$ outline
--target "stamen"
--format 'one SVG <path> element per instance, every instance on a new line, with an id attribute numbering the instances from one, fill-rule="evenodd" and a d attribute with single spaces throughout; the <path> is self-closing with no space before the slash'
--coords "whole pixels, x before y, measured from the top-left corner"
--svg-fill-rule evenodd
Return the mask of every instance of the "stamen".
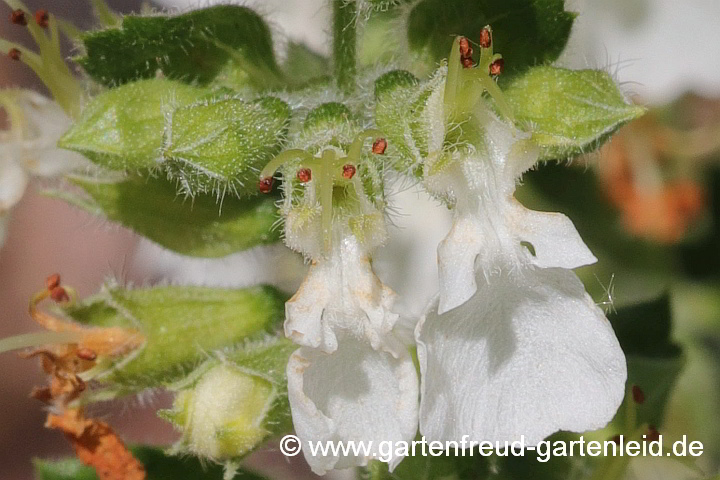
<path id="1" fill-rule="evenodd" d="M 46 278 L 46 285 L 48 289 L 48 290 L 52 290 L 60 285 L 60 275 L 58 274 L 54 274 Z"/>
<path id="2" fill-rule="evenodd" d="M 468 57 L 464 57 L 460 59 L 464 69 L 465 68 L 468 69 L 473 67 L 474 65 L 472 58 Z"/>
<path id="3" fill-rule="evenodd" d="M 343 166 L 343 171 L 342 176 L 346 179 L 352 179 L 356 173 L 356 167 L 351 164 L 347 164 Z"/>
<path id="4" fill-rule="evenodd" d="M 310 182 L 312 178 L 312 173 L 311 169 L 307 168 L 302 168 L 297 171 L 296 176 L 296 177 L 300 182 L 305 183 Z"/>
<path id="5" fill-rule="evenodd" d="M 648 427 L 647 440 L 652 441 L 658 441 L 660 437 L 660 436 L 659 432 L 654 425 L 649 425 Z"/>
<path id="6" fill-rule="evenodd" d="M 261 178 L 258 182 L 257 186 L 259 191 L 264 194 L 270 193 L 272 189 L 273 183 L 273 177 L 264 177 L 266 178 Z"/>
<path id="7" fill-rule="evenodd" d="M 78 358 L 89 361 L 94 361 L 97 357 L 97 353 L 94 351 L 88 348 L 79 348 L 75 353 Z"/>
<path id="8" fill-rule="evenodd" d="M 21 52 L 19 49 L 15 48 L 11 48 L 8 52 L 8 56 L 13 60 L 18 61 L 20 61 L 21 57 Z"/>
<path id="9" fill-rule="evenodd" d="M 632 389 L 632 394 L 634 402 L 638 404 L 643 404 L 645 400 L 645 396 L 643 390 L 638 386 L 633 384 Z"/>
<path id="10" fill-rule="evenodd" d="M 490 48 L 492 44 L 492 38 L 490 26 L 486 26 L 481 30 L 479 38 L 479 45 L 483 48 Z"/>
<path id="11" fill-rule="evenodd" d="M 372 153 L 380 155 L 384 154 L 388 145 L 388 144 L 385 138 L 379 138 L 377 139 L 376 139 L 372 146 Z"/>
<path id="12" fill-rule="evenodd" d="M 43 9 L 36 10 L 35 17 L 36 22 L 40 27 L 44 28 L 48 28 L 49 24 L 49 14 L 47 10 Z"/>
<path id="13" fill-rule="evenodd" d="M 472 56 L 473 52 L 473 50 L 467 38 L 465 37 L 460 37 L 459 42 L 459 50 L 461 57 L 465 58 L 468 57 Z"/>
<path id="14" fill-rule="evenodd" d="M 502 74 L 504 70 L 504 61 L 501 57 L 492 62 L 489 67 L 489 71 L 490 75 L 496 76 Z"/>
<path id="15" fill-rule="evenodd" d="M 19 9 L 13 11 L 10 15 L 10 20 L 13 24 L 22 26 L 26 26 L 28 22 L 27 17 L 24 11 Z"/>
<path id="16" fill-rule="evenodd" d="M 64 287 L 56 286 L 50 290 L 50 296 L 55 302 L 60 303 L 64 303 L 70 301 L 70 298 Z"/>

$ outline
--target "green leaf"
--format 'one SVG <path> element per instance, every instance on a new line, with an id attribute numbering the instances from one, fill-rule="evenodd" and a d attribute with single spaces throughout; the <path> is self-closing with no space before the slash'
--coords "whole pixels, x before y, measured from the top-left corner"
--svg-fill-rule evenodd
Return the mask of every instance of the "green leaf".
<path id="1" fill-rule="evenodd" d="M 117 182 L 107 182 L 78 177 L 69 178 L 73 183 L 83 188 L 90 198 L 86 199 L 65 191 L 55 191 L 48 194 L 129 228 L 164 247 L 184 255 L 202 257 L 221 257 L 262 244 L 274 243 L 280 239 L 280 229 L 273 228 L 278 219 L 275 196 L 260 196 L 244 199 L 226 197 L 220 206 L 214 196 L 198 195 L 192 199 L 178 197 L 174 184 L 162 178 L 142 178 L 133 176 Z"/>
<path id="2" fill-rule="evenodd" d="M 557 58 L 564 48 L 570 33 L 575 14 L 564 10 L 564 0 L 484 0 L 478 1 L 450 0 L 420 0 L 410 11 L 407 24 L 407 35 L 411 49 L 419 50 L 428 56 L 428 63 L 434 64 L 448 57 L 455 35 L 463 35 L 476 42 L 482 28 L 489 24 L 493 31 L 494 51 L 501 54 L 505 60 L 505 78 L 535 65 L 552 62 Z"/>
<path id="3" fill-rule="evenodd" d="M 257 194 L 258 172 L 278 153 L 287 133 L 291 109 L 285 102 L 274 97 L 265 97 L 249 103 L 232 97 L 217 98 L 176 109 L 168 117 L 164 146 L 162 152 L 164 160 L 163 166 L 171 177 L 177 179 L 186 194 L 193 195 L 212 192 L 221 195 L 228 191 L 237 196 Z"/>
<path id="4" fill-rule="evenodd" d="M 234 350 L 224 352 L 217 358 L 211 358 L 201 365 L 186 378 L 169 388 L 178 391 L 171 410 L 160 411 L 159 415 L 169 421 L 184 434 L 174 450 L 180 453 L 189 453 L 218 462 L 240 459 L 270 438 L 291 431 L 292 424 L 287 393 L 286 365 L 291 354 L 298 347 L 285 338 L 269 337 L 259 342 L 246 344 Z"/>
<path id="5" fill-rule="evenodd" d="M 592 151 L 598 147 L 623 125 L 643 115 L 646 110 L 640 106 L 629 104 L 610 75 L 600 70 L 570 70 L 546 66 L 533 68 L 511 82 L 504 93 L 518 121 L 528 126 L 533 133 L 533 139 L 542 149 L 541 160 L 564 159 Z"/>
<path id="6" fill-rule="evenodd" d="M 239 55 L 246 70 L 260 81 L 264 78 L 266 83 L 280 74 L 274 55 L 270 29 L 259 15 L 247 7 L 228 5 L 218 5 L 174 16 L 155 15 L 146 17 L 128 16 L 124 18 L 121 27 L 86 33 L 82 38 L 88 55 L 77 60 L 92 78 L 105 85 L 115 86 L 139 79 L 156 77 L 158 69 L 164 76 L 190 83 L 208 84 L 230 60 L 237 61 Z"/>
<path id="7" fill-rule="evenodd" d="M 223 478 L 223 469 L 220 465 L 203 463 L 197 458 L 187 457 L 167 456 L 160 448 L 148 446 L 136 446 L 130 448 L 133 454 L 145 467 L 147 474 L 147 480 L 208 480 L 215 479 L 219 480 Z M 84 465 L 74 457 L 55 461 L 39 459 L 32 460 L 37 480 L 98 480 L 93 468 Z M 241 469 L 236 476 L 243 480 L 262 480 L 266 478 L 246 469 Z"/>
<path id="8" fill-rule="evenodd" d="M 165 128 L 165 116 L 175 108 L 191 103 L 208 94 L 209 90 L 193 87 L 179 82 L 163 79 L 153 79 L 136 82 L 104 92 L 95 97 L 84 109 L 80 118 L 60 140 L 58 146 L 81 153 L 98 165 L 113 170 L 128 170 L 133 171 L 157 167 Z"/>
<path id="9" fill-rule="evenodd" d="M 637 410 L 638 424 L 647 423 L 658 426 L 662 424 L 665 406 L 675 381 L 684 364 L 682 349 L 671 340 L 671 309 L 668 295 L 653 301 L 624 308 L 608 315 L 628 362 L 628 388 L 635 384 L 644 391 L 645 400 L 643 404 L 631 406 Z M 629 406 L 625 404 L 619 411 L 618 417 L 623 416 L 623 411 Z"/>
<path id="10" fill-rule="evenodd" d="M 185 377 L 202 360 L 207 358 L 208 352 L 263 338 L 278 327 L 284 318 L 284 296 L 272 287 L 256 287 L 236 290 L 201 287 L 159 287 L 139 289 L 126 289 L 112 284 L 103 288 L 100 294 L 74 306 L 67 307 L 63 312 L 78 322 L 92 326 L 115 326 L 138 329 L 146 338 L 146 344 L 131 357 L 123 359 L 114 365 L 101 365 L 97 374 L 110 390 L 122 393 L 169 384 Z"/>

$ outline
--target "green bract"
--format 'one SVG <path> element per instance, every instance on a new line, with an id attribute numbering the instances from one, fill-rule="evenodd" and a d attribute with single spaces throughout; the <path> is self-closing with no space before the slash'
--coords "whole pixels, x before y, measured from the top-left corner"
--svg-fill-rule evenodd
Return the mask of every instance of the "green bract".
<path id="1" fill-rule="evenodd" d="M 432 92 L 436 82 L 421 83 L 415 76 L 405 71 L 397 70 L 386 73 L 375 81 L 375 94 L 376 100 L 375 117 L 378 127 L 384 132 L 388 139 L 387 157 L 392 161 L 393 167 L 400 171 L 407 171 L 420 175 L 422 168 L 421 162 L 428 156 L 428 142 L 430 133 L 429 118 L 425 109 L 427 101 Z"/>
<path id="2" fill-rule="evenodd" d="M 134 171 L 156 167 L 159 160 L 165 126 L 165 116 L 175 108 L 191 103 L 210 92 L 207 90 L 164 79 L 153 79 L 140 81 L 119 87 L 99 94 L 85 107 L 80 118 L 58 143 L 60 147 L 76 151 L 84 155 L 98 165 L 109 169 Z"/>
<path id="3" fill-rule="evenodd" d="M 234 346 L 253 339 L 261 339 L 278 327 L 284 316 L 284 296 L 273 288 L 265 286 L 234 290 L 199 287 L 160 287 L 137 289 L 128 289 L 109 284 L 97 296 L 65 309 L 65 313 L 82 324 L 93 326 L 117 326 L 137 329 L 145 338 L 145 345 L 129 357 L 113 365 L 99 365 L 94 372 L 94 377 L 107 384 L 107 391 L 125 393 L 169 384 L 183 378 L 195 368 L 198 362 L 206 358 L 210 351 Z"/>
<path id="4" fill-rule="evenodd" d="M 72 182 L 83 188 L 91 199 L 86 199 L 67 192 L 49 192 L 54 196 L 59 197 L 94 214 L 104 216 L 129 228 L 164 247 L 185 255 L 203 257 L 220 257 L 259 245 L 279 241 L 281 231 L 273 227 L 278 219 L 275 196 L 266 196 L 243 199 L 226 197 L 220 206 L 216 197 L 205 195 L 198 195 L 191 199 L 178 196 L 175 184 L 162 178 L 149 178 L 131 177 L 118 181 L 100 181 L 87 178 L 73 177 Z"/>
<path id="5" fill-rule="evenodd" d="M 120 27 L 86 33 L 82 39 L 88 54 L 77 60 L 91 77 L 107 86 L 114 86 L 139 79 L 156 77 L 158 70 L 165 76 L 191 83 L 197 82 L 203 84 L 210 82 L 229 61 L 235 62 L 253 78 L 257 86 L 267 86 L 269 81 L 277 79 L 280 72 L 275 60 L 270 31 L 263 19 L 251 9 L 241 6 L 219 5 L 174 16 L 126 16 Z"/>
<path id="6" fill-rule="evenodd" d="M 227 192 L 239 196 L 257 194 L 258 171 L 278 152 L 287 132 L 290 110 L 286 103 L 274 97 L 266 97 L 250 102 L 230 97 L 226 98 L 214 98 L 174 110 L 168 117 L 162 154 L 164 161 L 163 166 L 172 178 L 177 179 L 185 192 L 191 195 L 201 192 L 214 192 L 222 195 Z"/>
<path id="7" fill-rule="evenodd" d="M 550 67 L 536 67 L 529 70 L 523 75 L 513 80 L 504 91 L 508 102 L 512 108 L 517 120 L 533 132 L 533 139 L 542 149 L 541 160 L 564 159 L 594 150 L 614 132 L 628 122 L 643 115 L 646 108 L 628 103 L 610 75 L 603 71 L 591 70 L 576 71 Z"/>

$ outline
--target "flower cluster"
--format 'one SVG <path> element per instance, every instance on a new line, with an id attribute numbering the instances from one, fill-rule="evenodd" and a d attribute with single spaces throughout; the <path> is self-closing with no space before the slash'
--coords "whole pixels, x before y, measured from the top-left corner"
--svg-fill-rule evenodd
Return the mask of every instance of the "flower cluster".
<path id="1" fill-rule="evenodd" d="M 420 176 L 427 191 L 448 205 L 453 211 L 453 226 L 438 248 L 440 292 L 414 330 L 422 385 L 418 402 L 417 375 L 406 346 L 398 342 L 395 327 L 399 315 L 391 310 L 394 295 L 372 272 L 369 254 L 385 237 L 382 193 L 373 183 L 373 155 L 361 155 L 365 140 L 382 134 L 372 131 L 355 136 L 349 122 L 336 119 L 319 144 L 308 142 L 279 156 L 262 174 L 260 188 L 269 192 L 274 171 L 284 164 L 284 204 L 286 244 L 310 257 L 312 265 L 304 283 L 286 306 L 285 335 L 301 347 L 290 358 L 287 370 L 290 401 L 295 428 L 302 441 L 410 441 L 418 430 L 430 440 L 515 441 L 523 435 L 530 446 L 558 430 L 581 431 L 603 427 L 612 417 L 623 399 L 626 368 L 624 356 L 608 321 L 571 269 L 596 262 L 569 219 L 562 214 L 530 211 L 513 198 L 515 187 L 524 172 L 536 164 L 540 154 L 531 132 L 516 127 L 512 113 L 493 77 L 503 72 L 503 59 L 492 51 L 492 35 L 488 27 L 481 33 L 479 62 L 475 63 L 469 40 L 457 37 L 449 59 L 426 84 L 418 86 L 415 110 L 421 118 L 409 118 L 379 145 L 381 150 L 395 142 L 414 158 L 407 170 Z M 370 458 L 319 458 L 303 450 L 314 472 L 365 464 Z M 312 111 L 307 122 L 328 116 Z M 338 105 L 319 107 L 326 110 L 342 111 Z M 402 459 L 392 458 L 391 469 Z"/>

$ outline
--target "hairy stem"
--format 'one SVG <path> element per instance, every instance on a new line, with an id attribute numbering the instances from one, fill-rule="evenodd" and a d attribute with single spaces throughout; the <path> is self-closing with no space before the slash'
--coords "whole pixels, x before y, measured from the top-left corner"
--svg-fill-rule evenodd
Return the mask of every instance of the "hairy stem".
<path id="1" fill-rule="evenodd" d="M 356 34 L 357 6 L 355 0 L 333 0 L 333 51 L 334 73 L 338 87 L 346 93 L 350 93 L 354 90 L 356 73 Z"/>

